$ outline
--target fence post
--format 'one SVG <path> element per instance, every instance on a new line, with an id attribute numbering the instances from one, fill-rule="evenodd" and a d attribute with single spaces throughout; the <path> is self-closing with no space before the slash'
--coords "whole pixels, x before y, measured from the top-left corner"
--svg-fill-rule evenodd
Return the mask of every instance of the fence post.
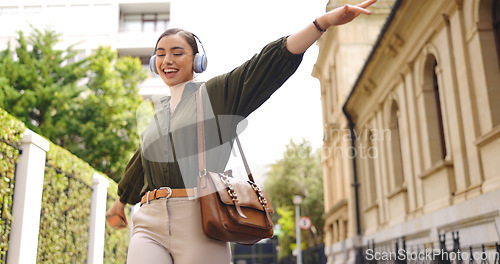
<path id="1" fill-rule="evenodd" d="M 39 231 L 41 206 L 44 176 L 46 157 L 46 153 L 49 149 L 49 142 L 39 135 L 28 129 L 27 128 L 23 134 L 20 148 L 23 152 L 19 156 L 19 160 L 16 171 L 13 204 L 12 210 L 13 216 L 7 259 L 7 263 L 36 263 Z"/>
<path id="2" fill-rule="evenodd" d="M 91 204 L 91 217 L 89 231 L 88 251 L 87 264 L 102 264 L 103 262 L 105 231 L 105 217 L 107 197 L 107 189 L 109 186 L 109 181 L 105 178 L 97 173 L 94 173 L 92 180 L 92 188 L 93 188 Z"/>

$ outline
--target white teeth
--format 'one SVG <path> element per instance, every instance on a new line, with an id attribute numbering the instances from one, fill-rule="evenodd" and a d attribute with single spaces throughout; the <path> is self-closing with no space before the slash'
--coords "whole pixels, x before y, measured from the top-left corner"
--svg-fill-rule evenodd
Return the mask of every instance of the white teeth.
<path id="1" fill-rule="evenodd" d="M 164 72 L 167 73 L 177 72 L 179 70 L 173 69 L 164 69 Z"/>

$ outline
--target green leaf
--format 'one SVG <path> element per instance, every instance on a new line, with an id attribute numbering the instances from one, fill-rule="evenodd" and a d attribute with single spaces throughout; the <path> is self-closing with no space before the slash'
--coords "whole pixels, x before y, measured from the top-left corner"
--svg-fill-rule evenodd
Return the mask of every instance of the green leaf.
<path id="1" fill-rule="evenodd" d="M 311 217 L 313 228 L 307 231 L 302 231 L 303 235 L 305 247 L 311 247 L 323 243 L 323 231 L 324 221 L 322 216 L 324 212 L 323 197 L 323 182 L 319 151 L 313 151 L 310 143 L 304 140 L 298 144 L 292 140 L 287 146 L 282 159 L 273 164 L 270 172 L 266 180 L 264 188 L 277 212 L 277 223 L 281 225 L 282 232 L 279 237 L 279 241 L 281 250 L 279 254 L 282 257 L 290 255 L 295 241 L 295 214 L 293 200 L 294 195 L 300 195 L 304 198 L 301 205 L 301 215 Z"/>

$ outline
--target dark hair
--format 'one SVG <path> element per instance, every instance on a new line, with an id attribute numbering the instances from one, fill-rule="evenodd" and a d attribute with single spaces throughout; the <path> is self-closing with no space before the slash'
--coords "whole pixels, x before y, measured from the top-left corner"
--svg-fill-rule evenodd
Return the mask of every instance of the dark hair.
<path id="1" fill-rule="evenodd" d="M 193 50 L 193 55 L 197 54 L 198 52 L 198 46 L 195 39 L 194 34 L 190 32 L 183 29 L 177 28 L 170 28 L 161 34 L 156 43 L 154 52 L 156 52 L 156 49 L 159 42 L 163 37 L 170 35 L 178 34 L 180 36 L 184 38 L 191 47 Z"/>

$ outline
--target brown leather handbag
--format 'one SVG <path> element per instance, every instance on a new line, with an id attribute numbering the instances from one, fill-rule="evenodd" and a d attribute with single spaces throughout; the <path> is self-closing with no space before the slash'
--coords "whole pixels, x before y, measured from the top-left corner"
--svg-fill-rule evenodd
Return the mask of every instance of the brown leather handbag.
<path id="1" fill-rule="evenodd" d="M 206 235 L 211 238 L 224 241 L 247 245 L 252 245 L 265 238 L 269 238 L 273 236 L 273 226 L 271 215 L 274 211 L 267 195 L 254 181 L 247 162 L 242 150 L 240 142 L 237 136 L 235 138 L 243 160 L 244 165 L 248 175 L 248 181 L 234 178 L 221 173 L 210 172 L 206 170 L 205 137 L 203 110 L 201 96 L 201 87 L 196 93 L 197 109 L 197 122 L 198 154 L 200 175 L 197 180 L 197 187 L 200 199 L 203 230 Z"/>

